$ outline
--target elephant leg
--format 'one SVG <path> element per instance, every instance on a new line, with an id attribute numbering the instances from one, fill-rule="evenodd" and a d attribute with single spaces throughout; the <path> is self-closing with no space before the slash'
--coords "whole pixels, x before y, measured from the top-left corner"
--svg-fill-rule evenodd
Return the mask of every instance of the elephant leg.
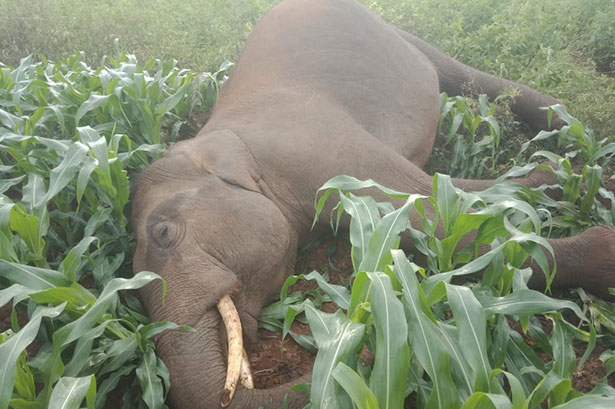
<path id="1" fill-rule="evenodd" d="M 572 288 L 581 287 L 596 295 L 609 300 L 615 299 L 608 291 L 609 287 L 615 287 L 615 229 L 607 226 L 594 226 L 575 236 L 557 239 L 549 239 L 549 243 L 553 248 L 557 267 L 553 286 L 557 288 Z M 532 263 L 533 274 L 529 283 L 530 287 L 538 289 L 544 289 L 546 285 L 546 279 L 536 264 Z M 552 266 L 552 259 L 549 253 L 545 252 Z"/>
<path id="2" fill-rule="evenodd" d="M 569 287 L 580 286 L 595 294 L 606 296 L 608 286 L 615 287 L 615 229 L 598 226 L 591 228 L 577 236 L 561 239 L 549 239 L 557 264 L 557 272 L 553 287 Z M 346 169 L 339 173 L 351 174 L 361 179 L 371 178 L 383 185 L 398 191 L 427 195 L 432 195 L 432 177 L 411 162 L 384 146 L 379 149 L 373 146 L 368 149 L 361 149 L 362 144 L 353 144 L 346 147 L 346 153 L 358 163 L 362 164 L 361 168 Z M 474 191 L 483 190 L 492 185 L 494 181 L 484 180 L 453 179 L 453 184 L 466 191 Z M 527 186 L 536 187 L 552 181 L 545 180 L 546 172 L 514 180 Z M 539 268 L 533 266 L 536 273 L 530 284 L 538 288 L 545 285 Z M 413 227 L 420 228 L 423 220 L 413 211 L 410 216 Z M 413 252 L 412 241 L 407 237 L 402 237 L 402 247 Z M 378 200 L 392 200 L 371 189 L 368 193 L 372 195 Z M 426 217 L 433 218 L 433 211 L 427 203 L 425 209 Z M 472 235 L 467 235 L 460 246 L 464 246 L 472 241 Z M 328 214 L 320 217 L 320 221 L 324 226 L 330 219 Z M 442 239 L 444 232 L 440 227 L 435 234 Z M 398 201 L 394 205 L 401 205 Z"/>
<path id="3" fill-rule="evenodd" d="M 554 97 L 543 94 L 523 84 L 497 77 L 466 65 L 443 53 L 421 39 L 396 27 L 395 29 L 399 35 L 418 49 L 430 59 L 437 71 L 441 91 L 446 92 L 450 95 L 462 95 L 465 87 L 476 88 L 481 93 L 485 93 L 492 99 L 503 93 L 506 88 L 513 88 L 518 90 L 518 94 L 515 98 L 511 107 L 512 111 L 533 127 L 539 129 L 549 129 L 546 111 L 538 108 L 563 103 Z M 554 115 L 551 125 L 551 129 L 559 129 L 565 124 Z"/>
<path id="4" fill-rule="evenodd" d="M 570 237 L 557 239 L 548 239 L 549 243 L 553 249 L 556 262 L 556 275 L 552 285 L 556 288 L 567 288 L 582 287 L 594 294 L 606 299 L 613 298 L 608 292 L 608 287 L 615 287 L 615 229 L 605 226 L 596 226 L 588 229 L 578 235 Z M 556 181 L 551 173 L 539 171 L 536 175 L 531 174 L 527 177 L 512 180 L 529 187 L 537 187 L 543 184 L 552 184 Z M 486 189 L 493 184 L 492 180 L 452 179 L 455 186 L 465 191 L 478 191 Z M 546 285 L 545 277 L 540 268 L 535 262 L 530 264 L 534 272 L 529 284 L 532 288 L 544 289 Z M 557 200 L 561 195 L 561 190 L 553 190 L 547 189 L 546 194 Z M 471 234 L 459 245 L 462 247 L 468 244 L 473 240 Z M 553 257 L 545 251 L 551 267 L 553 268 Z"/>
<path id="5" fill-rule="evenodd" d="M 615 287 L 615 229 L 604 226 L 595 226 L 578 235 L 565 238 L 548 240 L 553 249 L 556 262 L 556 275 L 552 286 L 560 288 L 583 287 L 594 294 L 609 299 L 608 287 Z M 535 188 L 543 184 L 556 184 L 556 180 L 550 172 L 538 171 L 531 173 L 528 177 L 512 179 L 516 183 Z M 465 191 L 481 191 L 493 185 L 494 180 L 452 179 L 453 185 Z M 533 288 L 544 289 L 546 285 L 545 278 L 537 264 L 533 263 L 531 267 L 535 273 L 532 277 L 530 284 Z M 561 195 L 561 190 L 554 190 L 548 189 L 544 192 L 557 201 Z M 462 247 L 471 242 L 473 236 L 469 235 L 461 245 Z M 549 253 L 545 252 L 552 269 L 553 267 L 553 260 Z"/>
<path id="6" fill-rule="evenodd" d="M 559 183 L 557 179 L 552 172 L 539 169 L 538 170 L 534 170 L 524 177 L 508 179 L 509 181 L 517 183 L 530 188 L 537 188 L 543 185 L 555 185 Z M 482 191 L 494 185 L 495 183 L 495 179 L 471 179 L 451 178 L 453 185 L 458 188 L 468 192 L 473 192 Z M 545 192 L 548 196 L 555 200 L 560 200 L 562 192 L 560 189 L 546 189 Z"/>

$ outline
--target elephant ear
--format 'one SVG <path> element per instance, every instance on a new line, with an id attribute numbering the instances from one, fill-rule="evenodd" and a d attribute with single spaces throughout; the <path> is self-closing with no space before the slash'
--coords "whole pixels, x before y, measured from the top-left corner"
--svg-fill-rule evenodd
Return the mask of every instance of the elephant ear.
<path id="1" fill-rule="evenodd" d="M 226 129 L 200 134 L 188 143 L 175 146 L 179 149 L 173 149 L 171 154 L 177 154 L 180 149 L 182 154 L 186 155 L 201 169 L 216 176 L 230 184 L 239 186 L 248 190 L 261 193 L 258 182 L 261 178 L 260 172 L 252 154 L 242 139 L 233 132 Z"/>

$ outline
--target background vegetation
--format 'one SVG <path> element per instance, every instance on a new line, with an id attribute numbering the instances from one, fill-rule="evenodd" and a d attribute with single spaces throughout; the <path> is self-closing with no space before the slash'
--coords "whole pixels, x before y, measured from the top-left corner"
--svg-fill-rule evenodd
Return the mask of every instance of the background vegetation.
<path id="1" fill-rule="evenodd" d="M 531 86 L 562 98 L 573 109 L 572 113 L 602 135 L 615 129 L 615 83 L 613 79 L 615 55 L 615 2 L 611 0 L 547 0 L 539 2 L 516 0 L 505 2 L 494 0 L 362 0 L 397 26 L 416 34 L 463 62 L 513 80 L 521 80 Z M 90 65 L 98 66 L 102 55 L 113 54 L 113 38 L 119 37 L 122 48 L 134 54 L 142 61 L 151 58 L 175 58 L 180 66 L 202 71 L 215 71 L 224 60 L 235 61 L 255 21 L 279 0 L 151 0 L 104 0 L 93 2 L 83 2 L 72 0 L 0 0 L 0 61 L 16 66 L 21 58 L 31 53 L 41 53 L 54 61 L 66 57 L 77 50 L 83 50 Z"/>
<path id="2" fill-rule="evenodd" d="M 109 393 L 124 397 L 124 407 L 162 408 L 169 381 L 164 364 L 155 357 L 151 337 L 174 324 L 149 322 L 136 299 L 122 290 L 138 288 L 157 277 L 147 273 L 131 279 L 130 257 L 134 243 L 129 224 L 129 190 L 136 174 L 177 138 L 192 136 L 214 100 L 228 65 L 216 72 L 224 60 L 236 60 L 253 23 L 277 1 L 115 0 L 80 2 L 73 0 L 0 0 L 0 67 L 0 307 L 13 300 L 9 330 L 0 341 L 0 407 L 28 408 L 102 406 Z M 394 270 L 382 267 L 393 259 L 369 256 L 385 247 L 353 239 L 357 286 L 336 299 L 349 307 L 349 316 L 321 317 L 303 301 L 285 299 L 278 327 L 284 329 L 305 307 L 314 320 L 326 321 L 330 328 L 351 325 L 359 336 L 342 346 L 349 352 L 331 375 L 342 388 L 317 385 L 312 394 L 332 393 L 340 403 L 348 402 L 344 390 L 363 407 L 385 407 L 383 399 L 417 391 L 421 403 L 433 408 L 432 391 L 449 387 L 447 396 L 473 397 L 467 407 L 536 407 L 545 400 L 553 407 L 580 396 L 570 388 L 570 376 L 576 365 L 568 341 L 574 337 L 593 346 L 597 327 L 608 372 L 615 370 L 612 333 L 615 328 L 613 307 L 584 295 L 582 312 L 566 302 L 551 301 L 549 311 L 562 307 L 590 319 L 581 330 L 569 324 L 565 315 L 533 309 L 493 311 L 488 297 L 528 297 L 520 262 L 527 255 L 514 244 L 528 233 L 540 244 L 540 234 L 567 235 L 598 223 L 613 224 L 613 213 L 602 205 L 615 199 L 603 186 L 613 146 L 615 94 L 615 0 L 476 1 L 380 0 L 365 3 L 398 26 L 415 33 L 462 61 L 561 97 L 577 119 L 566 116 L 568 126 L 563 132 L 540 135 L 527 147 L 530 131 L 507 113 L 505 96 L 494 106 L 479 98 L 443 98 L 439 156 L 437 171 L 472 177 L 500 175 L 513 164 L 517 173 L 528 172 L 537 165 L 530 161 L 548 159 L 560 165 L 556 175 L 565 192 L 563 202 L 553 202 L 539 192 L 499 189 L 477 199 L 452 190 L 442 175 L 429 200 L 448 209 L 443 194 L 460 206 L 470 200 L 485 209 L 498 208 L 497 199 L 516 197 L 516 206 L 482 217 L 443 212 L 439 214 L 452 236 L 440 242 L 428 233 L 433 225 L 428 223 L 419 244 L 429 265 L 407 265 L 397 252 Z M 411 325 L 418 323 L 447 338 L 451 349 L 460 348 L 466 359 L 440 360 L 438 365 L 451 365 L 461 384 L 453 393 L 448 377 L 441 378 L 421 360 L 425 351 L 402 349 L 406 339 L 389 340 L 402 346 L 399 372 L 407 382 L 388 394 L 382 384 L 372 383 L 369 369 L 357 366 L 356 353 L 365 343 L 376 357 L 387 355 L 381 347 L 389 321 L 382 318 L 381 300 Z M 459 274 L 460 263 L 470 261 L 472 252 L 450 253 L 461 230 L 484 223 L 497 227 L 508 265 L 502 270 L 493 269 L 488 281 L 469 288 L 433 283 L 439 279 L 401 285 L 401 279 L 417 272 Z M 341 192 L 333 182 L 326 191 L 344 201 L 366 202 L 383 226 L 396 214 L 391 207 Z M 458 313 L 465 303 L 486 333 L 457 333 L 457 326 L 467 326 Z M 535 351 L 528 348 L 511 328 L 513 319 L 540 339 Z M 375 281 L 384 283 L 380 299 L 366 297 L 365 288 Z M 320 337 L 314 327 L 315 342 L 325 354 L 337 346 Z M 553 333 L 566 343 L 541 333 L 545 319 L 554 323 Z M 394 372 L 383 372 L 380 360 L 372 378 L 383 379 Z M 497 348 L 522 349 L 518 355 L 498 355 Z M 437 348 L 440 356 L 446 347 L 413 342 L 414 348 Z M 501 387 L 505 376 L 513 392 L 509 399 Z M 402 211 L 421 211 L 418 198 Z M 508 373 L 498 373 L 496 363 L 507 360 Z M 367 239 L 375 230 L 358 222 L 359 227 Z M 485 356 L 494 369 L 475 366 Z M 612 398 L 613 390 L 604 386 L 596 391 Z M 546 210 L 526 210 L 521 200 Z M 386 246 L 395 248 L 395 236 L 389 237 Z M 118 54 L 118 46 L 135 54 Z M 154 59 L 179 59 L 178 64 Z M 20 60 L 33 52 L 42 56 Z M 467 337 L 480 337 L 473 345 Z M 526 360 L 525 368 L 513 365 Z M 217 74 L 196 75 L 203 70 Z M 409 313 L 416 306 L 422 313 Z"/>

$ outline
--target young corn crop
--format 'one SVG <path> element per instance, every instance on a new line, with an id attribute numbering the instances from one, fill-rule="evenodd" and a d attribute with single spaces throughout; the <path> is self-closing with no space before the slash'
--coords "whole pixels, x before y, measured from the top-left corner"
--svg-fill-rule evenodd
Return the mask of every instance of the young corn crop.
<path id="1" fill-rule="evenodd" d="M 539 134 L 535 140 L 554 138 L 567 153 L 560 155 L 538 151 L 534 155 L 558 165 L 554 172 L 564 189 L 563 201 L 550 200 L 541 190 L 528 190 L 507 182 L 474 196 L 454 189 L 446 175 L 435 176 L 433 197 L 410 195 L 343 176 L 333 179 L 322 189 L 317 212 L 331 194 L 340 200 L 336 217 L 344 212 L 351 215 L 350 234 L 355 275 L 351 289 L 330 284 L 316 272 L 287 280 L 281 301 L 263 310 L 262 325 L 281 330 L 309 349 L 318 351 L 311 390 L 313 407 L 401 408 L 407 395 L 414 395 L 420 408 L 534 408 L 546 401 L 552 407 L 612 407 L 613 391 L 603 383 L 585 397 L 571 389 L 570 374 L 585 361 L 597 338 L 595 328 L 604 334 L 615 332 L 614 307 L 580 292 L 584 309 L 569 301 L 556 300 L 526 288 L 529 271 L 520 267 L 528 256 L 540 260 L 541 248 L 549 248 L 541 235 L 569 235 L 596 223 L 612 224 L 613 212 L 601 204 L 614 198 L 601 184 L 601 171 L 615 149 L 606 141 L 599 141 L 577 120 L 558 112 L 569 124 L 560 132 Z M 173 61 L 150 60 L 141 66 L 131 54 L 106 59 L 97 70 L 88 66 L 80 53 L 58 63 L 25 58 L 18 67 L 0 66 L 0 307 L 10 315 L 10 329 L 0 335 L 0 408 L 102 408 L 111 395 L 122 397 L 124 408 L 162 408 L 171 382 L 163 362 L 156 357 L 152 336 L 178 325 L 169 322 L 151 323 L 133 293 L 125 290 L 135 290 L 160 277 L 147 271 L 132 276 L 130 261 L 134 243 L 127 220 L 131 185 L 139 171 L 161 155 L 165 145 L 195 132 L 191 122 L 213 105 L 229 63 L 213 74 L 198 74 L 177 68 Z M 480 98 L 480 114 L 475 114 L 462 99 L 443 99 L 442 118 L 449 116 L 457 128 L 442 131 L 445 135 L 474 135 L 485 121 L 488 135 L 470 163 L 457 162 L 450 173 L 488 165 L 501 135 L 491 107 Z M 403 204 L 397 208 L 348 191 L 368 187 L 380 189 Z M 411 238 L 425 261 L 411 260 L 397 248 L 400 234 Z M 408 223 L 409 212 L 423 213 L 426 205 L 435 208 L 437 217 L 412 228 Z M 288 288 L 299 279 L 316 280 L 322 290 L 288 293 Z M 294 333 L 290 328 L 294 318 L 310 322 L 313 337 Z M 484 269 L 482 280 L 465 285 L 451 284 L 452 277 L 464 276 Z M 325 300 L 333 300 L 347 313 L 326 314 L 316 308 Z M 532 163 L 514 168 L 501 178 L 518 176 L 546 166 Z M 570 342 L 573 338 L 587 343 L 587 351 L 577 363 Z M 455 250 L 460 238 L 474 230 L 477 241 L 459 253 Z M 603 355 L 608 374 L 615 370 L 615 354 L 607 349 Z M 541 349 L 530 348 L 517 330 L 519 326 L 530 334 Z M 373 368 L 357 358 L 363 348 L 374 356 Z M 440 222 L 447 236 L 438 240 L 433 231 Z M 574 162 L 578 155 L 588 163 L 580 172 Z M 479 243 L 492 248 L 482 255 L 477 253 Z M 547 319 L 554 324 L 550 334 L 542 328 Z M 540 274 L 552 275 L 543 259 Z M 572 314 L 582 326 L 572 325 L 568 320 Z M 487 162 L 480 157 L 484 150 L 490 153 Z"/>
<path id="2" fill-rule="evenodd" d="M 154 351 L 152 336 L 178 325 L 167 322 L 150 322 L 136 297 L 130 292 L 160 278 L 152 272 L 142 272 L 133 276 L 130 265 L 134 244 L 127 220 L 131 181 L 137 173 L 162 153 L 165 144 L 190 131 L 189 113 L 199 114 L 214 104 L 227 64 L 218 73 L 201 75 L 177 68 L 174 61 L 150 60 L 141 66 L 132 55 L 106 58 L 102 67 L 94 69 L 85 64 L 83 54 L 76 54 L 61 62 L 33 62 L 32 57 L 24 58 L 18 67 L 0 66 L 0 279 L 0 307 L 10 315 L 10 329 L 0 336 L 0 409 L 79 408 L 84 400 L 88 408 L 102 408 L 111 392 L 123 398 L 124 408 L 162 408 L 170 383 L 168 371 Z"/>
<path id="3" fill-rule="evenodd" d="M 431 197 L 393 191 L 370 180 L 361 181 L 349 176 L 336 176 L 320 188 L 315 205 L 317 219 L 331 196 L 339 201 L 330 221 L 335 231 L 344 212 L 350 217 L 349 235 L 354 271 L 351 288 L 330 284 L 317 272 L 288 278 L 278 302 L 264 310 L 262 326 L 279 329 L 317 352 L 311 389 L 311 408 L 402 408 L 409 395 L 419 408 L 558 408 L 612 408 L 615 404 L 615 390 L 604 380 L 585 396 L 572 388 L 572 372 L 583 366 L 597 343 L 596 327 L 605 322 L 602 338 L 612 337 L 613 311 L 611 304 L 595 300 L 580 290 L 584 311 L 573 301 L 552 298 L 527 286 L 531 274 L 544 274 L 549 284 L 557 270 L 551 270 L 544 253 L 553 252 L 544 236 L 572 235 L 595 223 L 613 225 L 613 195 L 601 186 L 601 164 L 607 166 L 614 144 L 592 139 L 594 134 L 559 106 L 551 108 L 568 123 L 559 131 L 539 133 L 531 142 L 553 137 L 566 149 L 562 156 L 540 150 L 531 156 L 550 159 L 555 167 L 533 163 L 511 169 L 498 184 L 483 192 L 467 193 L 453 187 L 449 175 L 435 174 Z M 505 179 L 526 174 L 538 168 L 554 172 L 565 194 L 558 202 L 544 194 L 545 185 L 537 189 L 524 188 Z M 459 114 L 452 108 L 466 102 L 458 97 L 446 100 L 445 94 L 442 114 L 468 118 L 468 108 L 462 105 Z M 397 201 L 397 205 L 354 194 L 353 190 L 374 189 Z M 288 294 L 288 288 L 299 280 L 315 280 L 320 289 Z M 309 324 L 314 337 L 299 336 L 290 329 L 295 318 Z M 401 239 L 411 240 L 422 257 L 406 254 L 398 248 Z M 569 161 L 581 153 L 586 164 L 580 174 L 575 173 Z M 333 315 L 318 309 L 323 301 L 332 301 L 342 308 Z M 615 371 L 612 349 L 601 355 L 609 374 Z M 585 344 L 585 351 L 577 361 L 572 340 Z M 469 234 L 475 235 L 469 244 L 459 250 L 460 239 Z M 408 218 L 413 211 L 420 216 L 421 226 L 411 224 Z M 359 357 L 368 349 L 374 364 L 369 366 Z M 523 266 L 530 257 L 539 267 L 537 272 Z M 444 238 L 435 237 L 438 225 L 444 230 Z M 427 218 L 426 206 L 433 208 L 435 217 Z M 529 346 L 521 333 L 530 335 L 534 345 Z M 453 132 L 457 132 L 462 121 L 453 120 Z M 469 122 L 474 133 L 481 119 Z M 460 285 L 457 279 L 463 277 L 467 284 Z M 497 128 L 490 123 L 492 137 Z M 611 202 L 611 211 L 602 204 Z M 603 345 L 613 347 L 612 339 Z"/>

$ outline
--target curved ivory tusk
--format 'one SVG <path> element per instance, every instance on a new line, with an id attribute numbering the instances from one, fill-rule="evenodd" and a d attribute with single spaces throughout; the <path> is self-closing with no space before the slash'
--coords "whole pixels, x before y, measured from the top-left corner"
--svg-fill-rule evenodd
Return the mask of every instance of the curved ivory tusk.
<path id="1" fill-rule="evenodd" d="M 236 389 L 241 370 L 243 358 L 244 350 L 243 346 L 241 322 L 237 311 L 231 298 L 227 294 L 220 299 L 217 306 L 226 327 L 228 342 L 228 361 L 227 374 L 224 389 L 221 398 L 221 406 L 226 407 L 230 404 Z"/>
<path id="2" fill-rule="evenodd" d="M 248 356 L 244 348 L 243 351 L 243 357 L 241 365 L 241 370 L 240 381 L 245 388 L 249 389 L 254 389 L 254 385 L 252 373 L 250 365 Z"/>

